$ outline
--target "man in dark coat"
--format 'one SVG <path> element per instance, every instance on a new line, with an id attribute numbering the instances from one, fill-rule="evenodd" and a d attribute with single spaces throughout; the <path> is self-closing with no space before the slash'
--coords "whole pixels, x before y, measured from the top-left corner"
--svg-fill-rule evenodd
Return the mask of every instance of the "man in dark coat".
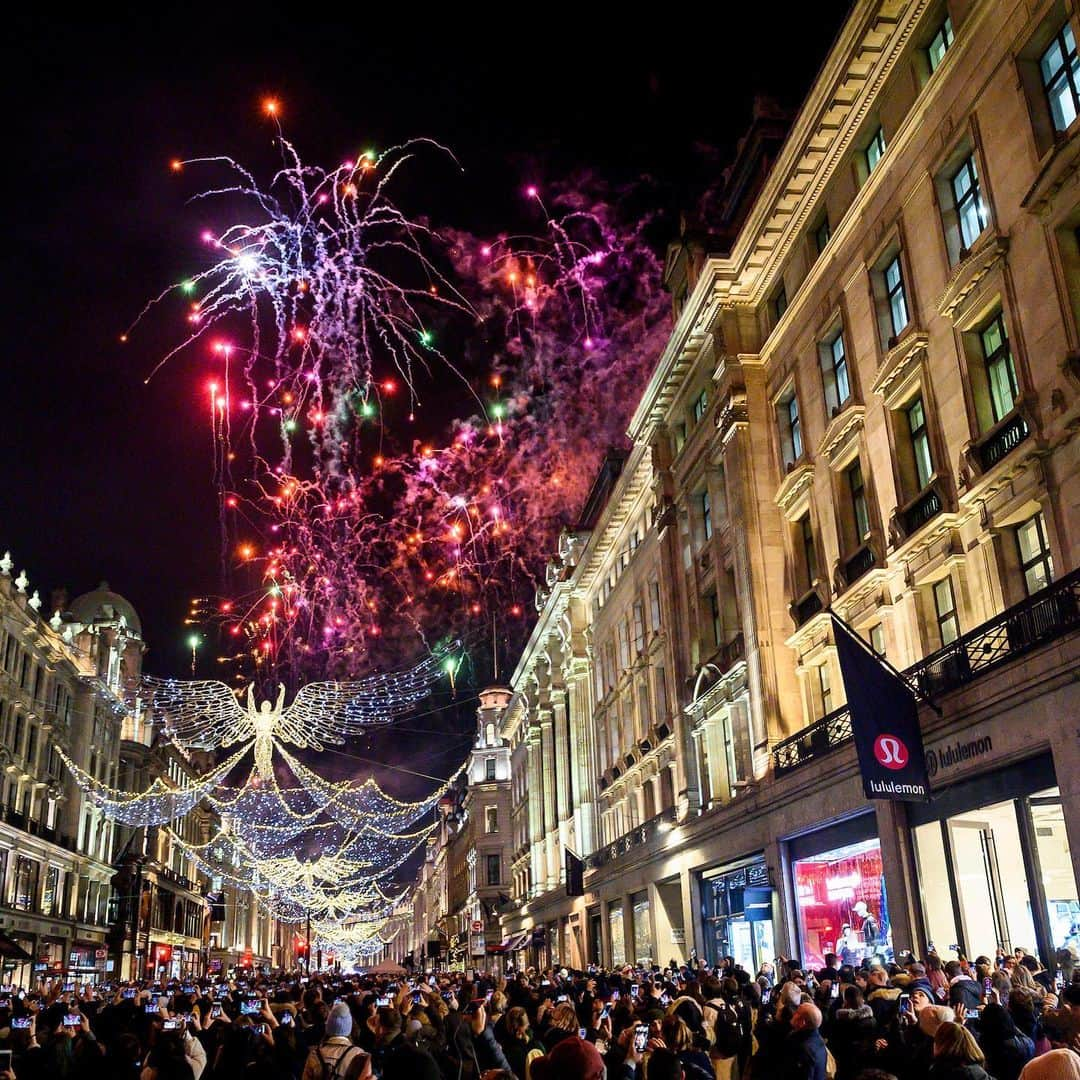
<path id="1" fill-rule="evenodd" d="M 827 1049 L 821 1034 L 822 1015 L 817 1006 L 805 1002 L 797 1008 L 791 1022 L 791 1031 L 780 1048 L 777 1075 L 782 1080 L 826 1080 L 827 1064 Z"/>

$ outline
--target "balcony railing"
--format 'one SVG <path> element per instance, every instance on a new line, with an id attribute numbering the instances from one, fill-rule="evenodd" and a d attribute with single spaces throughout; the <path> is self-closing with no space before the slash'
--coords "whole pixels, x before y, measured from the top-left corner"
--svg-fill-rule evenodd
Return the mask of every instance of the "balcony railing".
<path id="1" fill-rule="evenodd" d="M 973 630 L 909 668 L 904 674 L 926 695 L 932 697 L 964 686 L 990 670 L 1080 628 L 1080 572 L 1079 568 Z M 824 755 L 852 739 L 850 714 L 846 705 L 777 744 L 772 751 L 776 774 L 783 774 Z"/>
<path id="2" fill-rule="evenodd" d="M 936 488 L 932 486 L 918 496 L 901 511 L 900 516 L 906 536 L 910 536 L 916 532 L 943 510 L 942 498 Z"/>
<path id="3" fill-rule="evenodd" d="M 804 595 L 791 606 L 791 613 L 797 627 L 801 626 L 811 618 L 823 610 L 821 598 L 816 589 L 812 589 Z"/>
<path id="4" fill-rule="evenodd" d="M 975 448 L 982 471 L 986 472 L 1003 459 L 1029 436 L 1030 430 L 1023 416 L 1016 413 L 987 435 Z"/>
<path id="5" fill-rule="evenodd" d="M 723 667 L 725 671 L 739 661 L 745 658 L 745 642 L 743 634 L 740 632 L 724 645 L 721 651 L 723 662 Z"/>
<path id="6" fill-rule="evenodd" d="M 849 586 L 870 570 L 875 564 L 875 554 L 873 548 L 868 544 L 863 544 L 844 564 L 844 579 Z"/>
<path id="7" fill-rule="evenodd" d="M 853 736 L 850 714 L 845 705 L 779 743 L 773 750 L 774 767 L 777 774 L 785 773 L 849 741 Z"/>
<path id="8" fill-rule="evenodd" d="M 0 811 L 0 821 L 29 834 L 62 847 L 70 851 L 76 851 L 75 839 L 59 832 L 56 828 L 50 827 L 23 814 L 9 807 L 2 807 Z"/>
<path id="9" fill-rule="evenodd" d="M 658 814 L 589 855 L 585 861 L 587 869 L 597 869 L 641 846 L 648 843 L 676 821 L 676 807 L 671 807 Z"/>

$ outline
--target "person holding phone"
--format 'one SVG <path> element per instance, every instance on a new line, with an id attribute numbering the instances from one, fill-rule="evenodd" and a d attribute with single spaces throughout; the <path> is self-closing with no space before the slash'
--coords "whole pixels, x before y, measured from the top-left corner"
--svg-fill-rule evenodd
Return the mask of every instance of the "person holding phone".
<path id="1" fill-rule="evenodd" d="M 545 1048 L 535 1036 L 530 1026 L 527 1011 L 518 1005 L 509 1009 L 505 1018 L 505 1023 L 508 1039 L 503 1049 L 514 1076 L 521 1078 L 527 1075 L 526 1071 L 531 1062 L 545 1054 Z"/>

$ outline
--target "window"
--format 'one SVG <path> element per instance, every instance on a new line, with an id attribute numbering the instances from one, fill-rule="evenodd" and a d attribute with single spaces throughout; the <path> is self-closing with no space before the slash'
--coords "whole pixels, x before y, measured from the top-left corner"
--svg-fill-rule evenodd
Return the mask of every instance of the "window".
<path id="1" fill-rule="evenodd" d="M 654 631 L 659 631 L 661 624 L 661 613 L 660 590 L 658 581 L 652 580 L 649 584 L 650 627 Z"/>
<path id="2" fill-rule="evenodd" d="M 829 667 L 827 663 L 823 663 L 817 667 L 818 674 L 819 688 L 821 704 L 821 712 L 822 716 L 829 714 L 833 709 L 833 696 L 831 686 L 831 681 Z"/>
<path id="3" fill-rule="evenodd" d="M 806 576 L 805 585 L 810 588 L 817 576 L 816 553 L 809 511 L 798 520 L 798 530 L 804 569 Z"/>
<path id="4" fill-rule="evenodd" d="M 876 130 L 870 142 L 864 151 L 864 160 L 868 174 L 872 172 L 884 154 L 886 149 L 883 129 L 879 126 Z"/>
<path id="5" fill-rule="evenodd" d="M 677 456 L 682 450 L 685 445 L 687 436 L 687 429 L 686 424 L 679 422 L 674 429 L 674 454 Z"/>
<path id="6" fill-rule="evenodd" d="M 12 906 L 21 910 L 33 910 L 36 905 L 38 880 L 40 868 L 40 863 L 20 855 L 17 856 L 13 886 Z"/>
<path id="7" fill-rule="evenodd" d="M 669 715 L 668 692 L 666 674 L 666 670 L 662 667 L 656 668 L 655 685 L 655 699 L 657 706 L 657 715 L 658 719 L 666 719 Z"/>
<path id="8" fill-rule="evenodd" d="M 692 406 L 692 415 L 695 424 L 699 423 L 703 418 L 707 409 L 708 399 L 707 389 L 703 389 L 695 399 Z"/>
<path id="9" fill-rule="evenodd" d="M 959 229 L 962 248 L 970 249 L 986 227 L 987 219 L 981 191 L 974 153 L 970 153 L 949 180 Z"/>
<path id="10" fill-rule="evenodd" d="M 787 468 L 794 464 L 803 455 L 803 444 L 801 432 L 801 425 L 797 398 L 793 390 L 779 402 L 778 412 L 781 440 L 781 448 L 783 464 Z"/>
<path id="11" fill-rule="evenodd" d="M 713 532 L 713 525 L 711 511 L 711 503 L 708 490 L 704 490 L 699 497 L 704 538 L 706 541 L 712 538 Z"/>
<path id="12" fill-rule="evenodd" d="M 949 645 L 960 636 L 960 631 L 951 579 L 947 577 L 933 584 L 933 596 L 937 623 L 942 645 Z"/>
<path id="13" fill-rule="evenodd" d="M 946 15 L 945 19 L 931 39 L 926 51 L 930 72 L 936 71 L 953 41 L 953 30 L 950 16 Z"/>
<path id="14" fill-rule="evenodd" d="M 900 254 L 898 252 L 884 268 L 883 276 L 891 329 L 893 337 L 898 337 L 909 322 L 908 307 L 903 277 Z"/>
<path id="15" fill-rule="evenodd" d="M 629 668 L 631 661 L 629 631 L 629 627 L 627 622 L 624 618 L 619 624 L 618 629 L 619 657 L 620 669 L 625 670 Z"/>
<path id="16" fill-rule="evenodd" d="M 498 808 L 495 806 L 489 806 L 485 808 L 485 831 L 489 834 L 493 834 L 499 832 L 498 819 Z"/>
<path id="17" fill-rule="evenodd" d="M 785 287 L 782 283 L 774 295 L 773 302 L 773 309 L 774 323 L 779 322 L 786 311 L 788 307 L 788 300 Z"/>
<path id="18" fill-rule="evenodd" d="M 923 400 L 920 395 L 907 407 L 906 412 L 918 490 L 925 489 L 933 475 L 933 466 Z"/>
<path id="19" fill-rule="evenodd" d="M 492 757 L 490 757 L 485 760 L 485 782 L 492 782 L 496 780 L 496 760 Z"/>
<path id="20" fill-rule="evenodd" d="M 500 856 L 497 854 L 487 854 L 485 858 L 486 864 L 486 883 L 489 885 L 497 885 L 501 883 L 501 875 Z"/>
<path id="21" fill-rule="evenodd" d="M 1053 578 L 1053 563 L 1048 541 L 1045 520 L 1041 511 L 1022 524 L 1016 530 L 1021 568 L 1024 575 L 1026 591 L 1029 596 L 1050 584 Z"/>
<path id="22" fill-rule="evenodd" d="M 861 545 L 870 532 L 870 528 L 868 507 L 860 463 L 856 461 L 847 471 L 847 477 L 856 534 L 856 543 Z"/>
<path id="23" fill-rule="evenodd" d="M 55 866 L 50 866 L 47 872 L 42 904 L 42 913 L 47 916 L 56 916 L 61 913 L 62 903 L 61 870 Z"/>
<path id="24" fill-rule="evenodd" d="M 1080 111 L 1080 67 L 1073 28 L 1067 20 L 1038 60 L 1043 89 L 1048 103 L 1054 130 L 1060 133 L 1070 127 Z"/>
<path id="25" fill-rule="evenodd" d="M 843 332 L 839 331 L 819 348 L 819 353 L 823 379 L 826 406 L 830 417 L 839 411 L 847 402 L 851 395 L 849 376 Z"/>
<path id="26" fill-rule="evenodd" d="M 877 623 L 870 628 L 869 635 L 869 640 L 871 647 L 876 654 L 881 657 L 885 657 L 886 653 L 884 630 L 882 623 Z"/>
<path id="27" fill-rule="evenodd" d="M 642 732 L 648 732 L 652 726 L 652 711 L 647 680 L 647 676 L 642 676 L 638 681 L 636 694 L 639 707 L 639 712 Z"/>
<path id="28" fill-rule="evenodd" d="M 1018 392 L 1018 388 L 1012 356 L 1002 316 L 1000 312 L 979 332 L 979 340 L 985 367 L 993 423 L 997 423 L 1013 409 Z"/>
<path id="29" fill-rule="evenodd" d="M 708 596 L 708 607 L 711 619 L 713 642 L 718 648 L 723 642 L 723 629 L 721 613 L 721 608 L 718 593 L 714 591 Z"/>
<path id="30" fill-rule="evenodd" d="M 831 230 L 828 215 L 824 215 L 814 231 L 814 238 L 816 253 L 820 255 L 824 250 L 828 243 L 831 237 Z"/>
<path id="31" fill-rule="evenodd" d="M 645 642 L 645 629 L 643 604 L 639 601 L 635 601 L 633 605 L 633 643 L 635 651 L 640 653 L 644 650 Z"/>

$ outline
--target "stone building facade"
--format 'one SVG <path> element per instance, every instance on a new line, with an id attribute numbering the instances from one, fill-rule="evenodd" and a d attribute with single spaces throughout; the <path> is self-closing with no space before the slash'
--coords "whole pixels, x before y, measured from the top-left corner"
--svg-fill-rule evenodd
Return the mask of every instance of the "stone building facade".
<path id="1" fill-rule="evenodd" d="M 212 884 L 170 840 L 166 828 L 128 828 L 106 818 L 82 793 L 53 747 L 58 747 L 92 778 L 121 791 L 142 791 L 159 775 L 179 786 L 208 763 L 196 761 L 159 738 L 138 705 L 138 686 L 145 647 L 138 613 L 126 599 L 103 585 L 69 602 L 61 593 L 53 595 L 53 616 L 44 618 L 40 594 L 30 589 L 24 572 L 13 578 L 10 558 L 0 559 L 0 849 L 0 929 L 31 959 L 6 966 L 12 981 L 27 986 L 37 977 L 61 974 L 72 981 L 201 974 L 208 969 L 215 934 L 229 933 L 230 963 L 289 964 L 289 954 L 271 946 L 288 938 L 284 929 L 267 918 L 248 893 L 211 907 Z M 203 806 L 171 825 L 188 841 L 201 842 L 212 834 L 217 822 L 209 808 Z M 220 912 L 224 927 L 211 921 Z"/>
<path id="2" fill-rule="evenodd" d="M 538 598 L 539 620 L 511 683 L 515 693 L 502 723 L 513 760 L 514 904 L 504 915 L 504 933 L 532 962 L 613 963 L 732 955 L 753 968 L 780 953 L 816 963 L 827 950 L 858 957 L 934 946 L 944 955 L 1022 945 L 1049 959 L 1061 944 L 1080 944 L 1080 699 L 1073 674 L 1080 658 L 1080 461 L 1080 119 L 1074 6 L 967 0 L 863 0 L 855 5 L 749 205 L 713 232 L 688 230 L 670 250 L 666 274 L 675 301 L 676 326 L 629 425 L 630 452 L 605 470 L 577 530 L 565 537 Z M 866 803 L 858 772 L 829 613 L 840 615 L 941 710 L 921 709 L 934 797 L 928 804 Z M 565 848 L 587 857 L 584 897 L 567 897 L 561 863 Z"/>

